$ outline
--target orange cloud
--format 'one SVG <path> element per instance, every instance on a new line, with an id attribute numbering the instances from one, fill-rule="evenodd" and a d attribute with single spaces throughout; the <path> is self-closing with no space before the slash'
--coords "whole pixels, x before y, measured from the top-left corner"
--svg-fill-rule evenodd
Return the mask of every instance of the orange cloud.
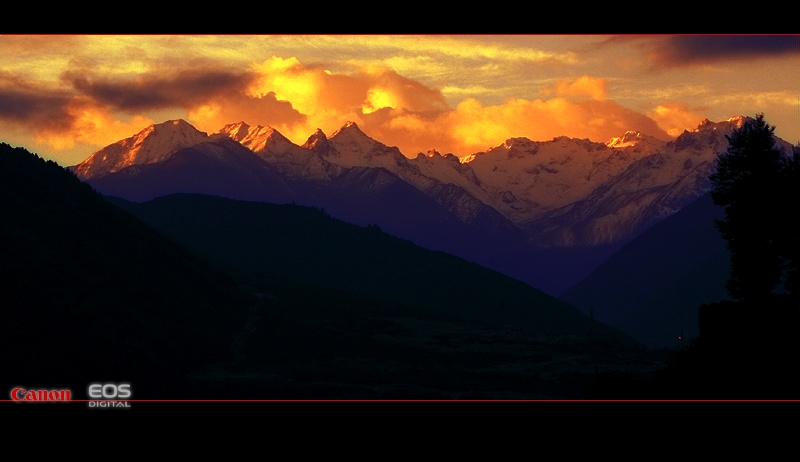
<path id="1" fill-rule="evenodd" d="M 362 79 L 371 82 L 362 108 L 364 113 L 369 113 L 382 108 L 403 109 L 416 112 L 432 111 L 437 112 L 449 109 L 445 98 L 440 91 L 427 87 L 420 83 L 404 77 L 391 70 L 383 68 L 370 67 L 366 69 L 362 75 Z"/>
<path id="2" fill-rule="evenodd" d="M 547 100 L 512 99 L 501 105 L 485 106 L 475 99 L 464 100 L 455 108 L 449 108 L 441 92 L 381 67 L 365 67 L 348 74 L 333 74 L 318 66 L 305 66 L 295 58 L 273 57 L 250 67 L 256 75 L 246 91 L 251 99 L 273 97 L 273 101 L 288 104 L 305 117 L 284 123 L 276 122 L 267 123 L 297 143 L 301 143 L 319 127 L 329 135 L 349 120 L 355 121 L 371 136 L 386 144 L 399 147 L 402 152 L 411 157 L 432 148 L 462 156 L 497 145 L 511 137 L 524 136 L 538 141 L 564 135 L 604 141 L 627 130 L 641 128 L 646 132 L 665 136 L 652 121 L 607 100 L 606 80 L 587 76 L 557 82 L 554 90 L 558 97 Z M 207 105 L 191 113 L 193 118 L 211 120 L 219 127 L 234 120 L 244 120 L 251 124 L 265 124 L 257 118 L 250 119 L 240 116 L 249 112 L 242 106 L 248 101 L 228 102 L 228 106 Z"/>
<path id="3" fill-rule="evenodd" d="M 137 115 L 127 122 L 119 121 L 107 107 L 99 106 L 85 98 L 75 97 L 65 108 L 66 112 L 72 117 L 68 127 L 61 126 L 57 127 L 47 126 L 39 127 L 34 129 L 35 141 L 43 143 L 57 150 L 66 150 L 71 148 L 77 143 L 99 146 L 104 146 L 129 137 L 155 122 L 147 117 Z"/>
<path id="4" fill-rule="evenodd" d="M 558 135 L 604 142 L 629 130 L 637 130 L 666 140 L 670 137 L 651 119 L 611 101 L 584 100 L 572 101 L 565 98 L 554 98 L 547 100 L 512 99 L 501 105 L 485 106 L 476 99 L 465 99 L 454 110 L 427 115 L 389 110 L 374 113 L 365 119 L 364 131 L 386 144 L 398 146 L 403 153 L 411 157 L 434 147 L 437 151 L 464 156 L 496 146 L 513 137 L 525 137 L 535 140 L 550 140 Z"/>
<path id="5" fill-rule="evenodd" d="M 319 107 L 320 91 L 324 86 L 322 82 L 324 71 L 317 69 L 309 69 L 304 66 L 294 57 L 285 59 L 274 56 L 262 63 L 253 64 L 250 69 L 259 75 L 250 83 L 247 93 L 254 97 L 261 97 L 270 93 L 274 93 L 276 99 L 284 101 L 290 101 L 295 109 L 306 114 Z"/>
<path id="6" fill-rule="evenodd" d="M 448 112 L 432 113 L 424 113 L 414 112 L 402 109 L 383 108 L 363 116 L 359 126 L 369 135 L 389 146 L 397 146 L 403 154 L 409 157 L 415 157 L 417 153 L 427 151 L 433 148 L 447 152 L 454 152 L 458 144 L 450 132 L 451 127 L 447 122 Z"/>
<path id="7" fill-rule="evenodd" d="M 422 129 L 422 119 L 431 120 L 431 115 L 450 110 L 441 92 L 402 76 L 387 68 L 370 66 L 354 69 L 353 74 L 334 74 L 319 66 L 305 66 L 295 58 L 274 57 L 252 65 L 250 69 L 254 76 L 239 98 L 214 99 L 190 111 L 190 120 L 206 131 L 216 131 L 227 123 L 242 120 L 252 125 L 270 125 L 296 143 L 301 144 L 318 128 L 329 134 L 338 129 L 347 121 L 355 121 L 363 127 L 372 127 L 373 136 L 388 144 L 393 144 L 395 140 L 414 138 L 412 125 Z M 424 129 L 419 137 L 426 138 Z"/>
<path id="8" fill-rule="evenodd" d="M 677 137 L 686 130 L 691 130 L 696 128 L 705 117 L 693 113 L 685 103 L 673 102 L 669 102 L 658 106 L 646 114 L 657 123 L 659 127 L 672 137 Z"/>
<path id="9" fill-rule="evenodd" d="M 243 93 L 232 93 L 213 99 L 193 108 L 188 111 L 188 119 L 197 129 L 213 134 L 227 124 L 242 121 L 252 125 L 270 126 L 282 132 L 297 124 L 304 124 L 307 117 L 293 108 L 292 104 L 286 101 L 278 101 L 273 91 L 262 96 L 249 96 Z"/>
<path id="10" fill-rule="evenodd" d="M 535 140 L 548 140 L 561 135 L 577 138 L 587 138 L 593 141 L 603 142 L 628 130 L 638 130 L 658 136 L 661 132 L 653 121 L 610 101 L 573 101 L 563 98 L 555 98 L 547 100 L 512 100 L 502 105 L 485 107 L 475 100 L 466 101 L 459 105 L 450 118 L 456 139 L 463 140 L 462 148 L 464 154 L 494 146 L 511 137 L 525 137 Z"/>
<path id="11" fill-rule="evenodd" d="M 594 78 L 585 75 L 575 79 L 568 79 L 562 80 L 556 83 L 556 94 L 562 96 L 588 96 L 596 100 L 605 100 L 607 93 L 607 83 L 605 79 Z"/>
<path id="12" fill-rule="evenodd" d="M 496 146 L 513 137 L 525 137 L 535 140 L 548 140 L 561 135 L 604 142 L 629 130 L 638 130 L 667 140 L 675 130 L 697 125 L 697 119 L 686 107 L 673 103 L 658 107 L 647 117 L 607 99 L 606 80 L 586 75 L 557 82 L 546 91 L 547 99 L 511 99 L 501 104 L 487 106 L 475 99 L 465 99 L 453 108 L 448 105 L 441 91 L 405 77 L 390 69 L 378 66 L 351 67 L 351 72 L 335 74 L 318 65 L 306 66 L 294 58 L 273 57 L 253 65 L 245 72 L 211 66 L 191 72 L 179 69 L 161 79 L 154 75 L 138 76 L 138 84 L 130 86 L 124 80 L 100 79 L 92 74 L 75 72 L 64 74 L 64 80 L 83 95 L 60 100 L 65 123 L 39 128 L 37 140 L 62 150 L 81 142 L 100 147 L 130 136 L 153 122 L 149 117 L 135 116 L 124 121 L 116 118 L 113 109 L 126 110 L 148 106 L 155 108 L 175 107 L 185 111 L 188 120 L 200 130 L 213 133 L 229 123 L 244 121 L 251 125 L 270 125 L 299 145 L 319 128 L 330 135 L 348 121 L 355 121 L 369 135 L 411 157 L 431 149 L 464 156 Z M 22 100 L 20 94 L 8 92 L 7 101 Z M 133 88 L 134 94 L 126 93 L 126 88 Z M 25 102 L 34 93 L 27 92 Z"/>

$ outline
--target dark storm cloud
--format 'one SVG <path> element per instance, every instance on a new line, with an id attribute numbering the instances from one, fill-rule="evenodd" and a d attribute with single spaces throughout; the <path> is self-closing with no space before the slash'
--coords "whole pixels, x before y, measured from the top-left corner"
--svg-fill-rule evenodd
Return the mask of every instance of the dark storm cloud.
<path id="1" fill-rule="evenodd" d="M 632 42 L 640 48 L 646 60 L 645 67 L 656 69 L 672 67 L 690 66 L 737 60 L 750 60 L 795 55 L 800 57 L 800 35 L 678 35 L 658 36 L 636 35 L 617 35 L 596 44 L 584 51 L 595 52 L 604 48 Z"/>
<path id="2" fill-rule="evenodd" d="M 60 91 L 40 88 L 9 75 L 0 75 L 0 119 L 17 124 L 26 124 L 45 125 L 50 127 L 59 126 L 68 126 L 72 118 L 66 110 L 72 96 Z"/>
<path id="3" fill-rule="evenodd" d="M 659 63 L 670 65 L 745 58 L 756 58 L 761 57 L 794 54 L 800 58 L 800 35 L 792 36 L 777 35 L 773 36 L 744 36 L 675 36 L 667 37 L 656 50 L 656 58 Z"/>
<path id="4" fill-rule="evenodd" d="M 156 75 L 152 74 L 140 75 L 133 78 L 105 78 L 81 71 L 68 71 L 62 74 L 62 80 L 68 82 L 76 90 L 102 104 L 125 111 L 135 111 L 176 107 L 191 108 L 211 99 L 235 92 L 240 92 L 252 78 L 251 74 L 226 70 L 208 70 L 182 69 L 166 75 Z"/>

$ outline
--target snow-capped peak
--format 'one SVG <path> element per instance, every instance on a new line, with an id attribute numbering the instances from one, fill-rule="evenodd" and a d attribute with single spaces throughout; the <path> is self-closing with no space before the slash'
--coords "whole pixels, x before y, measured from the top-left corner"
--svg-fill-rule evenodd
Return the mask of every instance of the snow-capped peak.
<path id="1" fill-rule="evenodd" d="M 527 149 L 535 145 L 536 142 L 524 137 L 516 137 L 507 139 L 503 144 L 502 147 L 508 150 L 516 148 L 521 149 Z"/>
<path id="2" fill-rule="evenodd" d="M 631 130 L 625 132 L 621 137 L 614 137 L 606 142 L 606 146 L 614 148 L 633 146 L 643 138 L 643 136 L 640 132 L 636 131 L 629 131 Z"/>
<path id="3" fill-rule="evenodd" d="M 136 138 L 145 138 L 151 135 L 156 136 L 165 135 L 178 142 L 185 140 L 191 141 L 200 138 L 206 139 L 207 133 L 200 131 L 183 119 L 174 119 L 158 124 L 154 124 L 146 128 L 133 137 Z M 169 140 L 162 140 L 160 144 L 169 143 Z"/>
<path id="4" fill-rule="evenodd" d="M 183 148 L 192 146 L 209 140 L 208 134 L 197 129 L 183 119 L 176 119 L 149 126 L 133 136 L 110 145 L 96 152 L 84 161 L 75 167 L 75 172 L 79 177 L 88 178 L 114 172 L 131 165 L 156 163 L 167 159 L 175 152 Z"/>
<path id="5" fill-rule="evenodd" d="M 369 152 L 380 143 L 366 135 L 354 122 L 347 122 L 344 126 L 332 134 L 328 139 L 342 158 L 354 160 L 363 157 L 363 155 Z"/>
<path id="6" fill-rule="evenodd" d="M 302 147 L 313 150 L 323 145 L 328 145 L 328 139 L 324 132 L 321 129 L 317 128 L 314 134 L 312 134 L 302 146 Z"/>
<path id="7" fill-rule="evenodd" d="M 228 136 L 237 141 L 243 146 L 258 154 L 264 152 L 268 151 L 273 154 L 283 154 L 288 151 L 297 147 L 297 146 L 275 129 L 269 126 L 265 127 L 261 126 L 253 127 L 243 122 L 238 122 L 240 123 L 227 125 L 218 132 L 218 135 Z"/>
<path id="8" fill-rule="evenodd" d="M 226 125 L 217 133 L 224 134 L 236 141 L 241 142 L 248 136 L 250 130 L 250 126 L 242 121 L 240 122 Z"/>
<path id="9" fill-rule="evenodd" d="M 734 116 L 720 122 L 713 122 L 708 119 L 703 119 L 694 131 L 699 132 L 725 130 L 730 130 L 734 128 L 740 128 L 748 117 L 742 116 Z"/>
<path id="10" fill-rule="evenodd" d="M 428 151 L 424 153 L 420 152 L 418 153 L 417 157 L 421 156 L 429 158 L 439 157 L 443 157 L 445 156 L 435 149 L 429 149 Z"/>
<path id="11" fill-rule="evenodd" d="M 357 125 L 355 122 L 349 121 L 341 128 L 332 134 L 329 140 L 337 144 L 348 145 L 356 147 L 363 152 L 370 150 L 377 142 L 364 133 Z"/>

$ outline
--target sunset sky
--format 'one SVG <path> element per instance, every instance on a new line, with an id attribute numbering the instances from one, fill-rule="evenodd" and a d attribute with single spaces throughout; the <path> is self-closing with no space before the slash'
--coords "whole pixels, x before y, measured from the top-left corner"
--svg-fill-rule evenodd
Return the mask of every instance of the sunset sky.
<path id="1" fill-rule="evenodd" d="M 431 149 L 463 156 L 497 146 L 513 136 L 545 141 L 562 135 L 602 142 L 633 129 L 667 140 L 696 127 L 704 119 L 719 121 L 734 116 L 764 113 L 766 121 L 776 127 L 776 135 L 795 145 L 800 142 L 800 36 L 562 35 L 54 35 L 0 35 L 0 141 L 25 148 L 65 166 L 77 164 L 102 147 L 132 135 L 151 124 L 181 118 L 210 135 L 229 123 L 271 126 L 300 145 L 319 127 L 329 136 L 348 121 L 355 121 L 366 134 L 411 156 Z"/>

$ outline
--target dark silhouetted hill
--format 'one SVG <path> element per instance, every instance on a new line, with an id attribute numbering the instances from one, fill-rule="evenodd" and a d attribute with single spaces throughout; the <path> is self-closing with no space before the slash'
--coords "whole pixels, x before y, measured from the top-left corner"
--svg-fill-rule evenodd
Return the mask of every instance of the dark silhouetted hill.
<path id="1" fill-rule="evenodd" d="M 433 315 L 452 317 L 495 325 L 512 325 L 543 334 L 575 334 L 587 332 L 590 327 L 613 336 L 612 330 L 596 325 L 573 307 L 519 281 L 448 254 L 424 249 L 406 240 L 387 235 L 375 226 L 360 227 L 332 218 L 318 208 L 240 201 L 211 196 L 180 194 L 158 198 L 142 204 L 130 203 L 125 207 L 135 215 L 178 241 L 218 262 L 251 274 L 278 274 L 302 283 L 309 283 L 412 306 Z"/>
<path id="2" fill-rule="evenodd" d="M 0 328 L 3 385 L 52 388 L 73 387 L 73 399 L 86 399 L 85 389 L 91 381 L 132 382 L 134 398 L 163 398 L 194 366 L 232 359 L 231 337 L 243 327 L 245 308 L 253 301 L 242 293 L 227 276 L 125 212 L 113 206 L 67 170 L 23 149 L 0 143 L 0 255 L 0 294 L 3 319 Z"/>

